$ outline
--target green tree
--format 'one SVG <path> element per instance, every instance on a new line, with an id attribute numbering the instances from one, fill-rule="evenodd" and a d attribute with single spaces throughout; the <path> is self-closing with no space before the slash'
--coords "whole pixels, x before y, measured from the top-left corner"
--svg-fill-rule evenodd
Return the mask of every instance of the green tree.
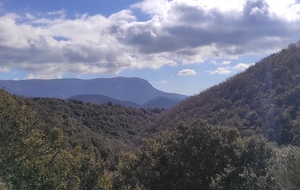
<path id="1" fill-rule="evenodd" d="M 54 126 L 50 118 L 43 118 L 29 106 L 25 103 L 23 99 L 17 96 L 12 96 L 3 90 L 0 90 L 0 172 L 1 186 L 6 186 L 12 189 L 41 189 L 45 190 L 49 189 L 108 189 L 110 186 L 109 180 L 105 176 L 105 164 L 100 157 L 95 154 L 93 149 L 82 150 L 78 147 L 74 149 L 70 147 L 65 146 L 65 136 L 61 130 Z"/>
<path id="2" fill-rule="evenodd" d="M 299 189 L 300 185 L 300 147 L 296 146 L 294 146 L 288 145 L 290 146 L 282 147 L 277 149 L 275 170 L 276 178 L 280 184 L 283 189 L 290 190 L 295 190 Z"/>
<path id="3" fill-rule="evenodd" d="M 245 140 L 241 138 L 237 130 L 231 128 L 212 126 L 202 121 L 197 121 L 194 126 L 190 127 L 183 123 L 179 124 L 175 130 L 163 133 L 154 139 L 146 141 L 144 149 L 136 154 L 126 154 L 124 155 L 114 179 L 114 188 L 117 189 L 266 189 L 273 184 L 269 170 L 269 165 L 273 154 L 272 148 L 263 138 L 257 137 L 253 137 Z"/>
<path id="4" fill-rule="evenodd" d="M 3 90 L 0 90 L 0 136 L 1 140 L 0 149 L 0 174 L 3 180 L 17 189 L 22 189 L 26 188 L 37 189 L 40 187 L 45 189 L 49 189 L 53 187 L 54 179 L 60 180 L 65 179 L 56 171 L 57 176 L 54 175 L 50 176 L 51 167 L 56 163 L 56 158 L 61 152 L 61 148 L 63 144 L 63 137 L 62 133 L 59 129 L 46 124 L 43 119 L 38 116 L 38 114 L 27 105 L 25 103 L 22 98 L 16 96 L 12 96 Z"/>

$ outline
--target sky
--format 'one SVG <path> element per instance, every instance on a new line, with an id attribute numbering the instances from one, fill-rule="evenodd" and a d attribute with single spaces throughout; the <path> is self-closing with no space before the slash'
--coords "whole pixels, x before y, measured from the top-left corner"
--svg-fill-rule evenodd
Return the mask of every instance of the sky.
<path id="1" fill-rule="evenodd" d="M 300 40 L 300 0 L 181 0 L 75 0 L 70 1 L 52 0 L 0 0 L 0 80 L 48 79 L 61 78 L 77 78 L 86 79 L 115 77 L 119 76 L 130 77 L 138 77 L 148 80 L 155 88 L 168 92 L 180 93 L 187 95 L 194 95 L 243 71 L 263 58 Z"/>

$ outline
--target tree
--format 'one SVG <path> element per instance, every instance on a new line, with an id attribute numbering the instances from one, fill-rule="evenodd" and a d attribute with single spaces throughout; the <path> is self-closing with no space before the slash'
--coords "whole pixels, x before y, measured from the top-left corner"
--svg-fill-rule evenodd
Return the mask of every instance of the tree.
<path id="1" fill-rule="evenodd" d="M 43 118 L 19 97 L 10 95 L 3 90 L 0 90 L 0 178 L 1 185 L 8 186 L 13 189 L 41 189 L 45 190 L 50 189 L 107 189 L 111 186 L 105 176 L 105 165 L 103 161 L 95 155 L 93 149 L 83 150 L 78 147 L 73 149 L 64 145 L 65 137 L 62 131 L 53 125 L 50 118 Z"/>
<path id="2" fill-rule="evenodd" d="M 300 185 L 300 147 L 296 146 L 292 146 L 290 145 L 288 146 L 282 147 L 277 149 L 276 164 L 274 168 L 276 176 L 276 178 L 282 187 L 287 190 L 295 190 L 299 189 Z"/>
<path id="3" fill-rule="evenodd" d="M 163 133 L 154 139 L 145 141 L 144 149 L 136 154 L 125 154 L 120 162 L 119 169 L 114 179 L 114 188 L 117 189 L 208 189 L 266 189 L 273 184 L 269 170 L 269 164 L 272 157 L 272 147 L 262 138 L 258 137 L 254 137 L 247 139 L 242 139 L 237 130 L 231 128 L 212 126 L 202 121 L 198 121 L 191 127 L 181 122 L 175 130 Z"/>

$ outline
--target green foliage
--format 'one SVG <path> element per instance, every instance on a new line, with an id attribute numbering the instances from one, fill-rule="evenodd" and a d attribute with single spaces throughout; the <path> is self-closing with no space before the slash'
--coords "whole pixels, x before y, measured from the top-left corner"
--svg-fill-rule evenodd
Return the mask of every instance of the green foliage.
<path id="1" fill-rule="evenodd" d="M 237 130 L 224 127 L 218 127 L 209 125 L 199 120 L 194 126 L 190 127 L 182 123 L 173 131 L 165 132 L 153 139 L 146 141 L 144 149 L 136 154 L 125 154 L 123 156 L 114 179 L 114 189 L 215 189 L 267 189 L 272 183 L 271 174 L 269 171 L 269 165 L 273 154 L 272 149 L 264 139 L 258 137 L 254 137 L 243 140 L 240 136 Z"/>
<path id="2" fill-rule="evenodd" d="M 286 48 L 263 59 L 252 66 L 244 72 L 240 73 L 224 82 L 218 85 L 212 87 L 202 92 L 198 95 L 194 96 L 179 104 L 161 116 L 159 128 L 171 127 L 180 121 L 184 121 L 187 123 L 199 118 L 206 120 L 211 124 L 234 127 L 238 128 L 243 136 L 247 136 L 262 132 L 270 141 L 276 141 L 279 145 L 286 144 L 300 145 L 300 132 L 299 127 L 300 109 L 300 103 L 299 99 L 300 91 L 300 42 L 290 45 Z"/>
<path id="3" fill-rule="evenodd" d="M 12 97 L 2 90 L 0 92 L 0 134 L 1 138 L 0 155 L 0 169 L 3 180 L 7 181 L 16 187 L 23 188 L 24 184 L 33 188 L 39 185 L 41 182 L 46 183 L 41 177 L 40 181 L 35 180 L 37 176 L 43 173 L 46 171 L 38 171 L 37 166 L 45 166 L 42 162 L 49 164 L 54 160 L 58 148 L 61 146 L 62 140 L 61 132 L 56 128 L 50 128 L 43 123 L 40 118 L 36 117 L 36 113 L 31 108 L 24 104 L 20 98 L 16 97 Z"/>
<path id="4" fill-rule="evenodd" d="M 141 144 L 143 137 L 149 136 L 149 131 L 153 131 L 155 123 L 155 119 L 156 115 L 150 110 L 130 108 L 118 105 L 114 105 L 110 103 L 98 105 L 96 104 L 85 103 L 75 100 L 64 101 L 64 100 L 44 98 L 35 98 L 31 99 L 27 99 L 28 103 L 44 115 L 51 115 L 59 127 L 67 134 L 68 144 L 73 147 L 80 145 L 84 150 L 90 147 L 96 148 L 97 154 L 102 156 L 103 158 L 108 159 L 112 151 L 117 153 L 121 150 L 133 150 Z"/>
<path id="5" fill-rule="evenodd" d="M 10 95 L 1 89 L 0 94 L 0 139 L 0 168 L 1 188 L 22 189 L 90 189 L 109 189 L 109 183 L 105 181 L 105 172 L 106 164 L 95 153 L 93 149 L 82 150 L 80 147 L 73 149 L 69 147 L 65 146 L 65 137 L 62 131 L 58 128 L 51 125 L 50 119 L 43 118 L 29 106 L 25 103 L 23 99 L 19 97 Z"/>
<path id="6" fill-rule="evenodd" d="M 278 149 L 277 152 L 275 170 L 276 178 L 281 185 L 283 189 L 290 190 L 298 190 L 300 186 L 300 147 L 292 146 L 287 146 Z"/>

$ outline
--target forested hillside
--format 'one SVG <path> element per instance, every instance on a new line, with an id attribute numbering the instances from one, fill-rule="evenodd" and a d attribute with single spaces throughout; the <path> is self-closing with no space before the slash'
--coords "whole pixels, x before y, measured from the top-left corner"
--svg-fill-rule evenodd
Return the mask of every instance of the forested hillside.
<path id="1" fill-rule="evenodd" d="M 202 92 L 198 95 L 192 97 L 181 103 L 161 117 L 160 122 L 163 129 L 167 125 L 172 126 L 180 121 L 184 121 L 189 123 L 199 118 L 205 119 L 211 124 L 228 126 L 238 128 L 245 135 L 263 132 L 267 138 L 280 144 L 291 143 L 295 145 L 300 145 L 300 98 L 300 42 L 295 44 L 291 44 L 286 48 L 263 59 L 245 71 L 233 77 L 218 85 L 212 87 Z"/>
<path id="2" fill-rule="evenodd" d="M 85 147 L 80 144 L 77 146 L 69 146 L 66 142 L 68 141 L 68 137 L 60 126 L 56 126 L 57 123 L 52 115 L 45 117 L 31 106 L 22 98 L 10 95 L 3 90 L 0 90 L 0 185 L 0 189 L 80 189 L 91 189 L 95 187 L 106 188 L 107 184 L 106 172 L 105 168 L 109 165 L 109 154 L 98 154 L 100 149 L 104 150 L 105 146 L 93 147 Z M 85 136 L 86 140 L 90 137 Z"/>
<path id="3" fill-rule="evenodd" d="M 63 130 L 68 137 L 68 143 L 74 146 L 79 144 L 83 147 L 88 147 L 91 145 L 97 147 L 103 143 L 111 150 L 116 151 L 135 150 L 142 142 L 142 138 L 148 137 L 155 125 L 157 115 L 154 110 L 146 109 L 138 109 L 122 106 L 116 104 L 108 103 L 99 105 L 95 104 L 85 103 L 81 101 L 73 100 L 64 101 L 66 100 L 48 98 L 34 98 L 25 100 L 42 115 L 46 117 L 51 117 L 56 126 Z"/>
<path id="4" fill-rule="evenodd" d="M 107 172 L 112 172 L 116 166 L 120 152 L 125 151 L 135 152 L 137 148 L 142 146 L 142 139 L 151 136 L 157 114 L 164 110 L 137 109 L 115 105 L 111 103 L 99 105 L 87 103 L 75 100 L 71 100 L 67 101 L 59 99 L 49 98 L 25 98 L 8 94 L 3 88 L 0 93 L 0 189 L 12 188 L 13 189 L 99 189 L 111 187 Z M 2 186 L 1 179 L 6 182 L 6 187 Z"/>

